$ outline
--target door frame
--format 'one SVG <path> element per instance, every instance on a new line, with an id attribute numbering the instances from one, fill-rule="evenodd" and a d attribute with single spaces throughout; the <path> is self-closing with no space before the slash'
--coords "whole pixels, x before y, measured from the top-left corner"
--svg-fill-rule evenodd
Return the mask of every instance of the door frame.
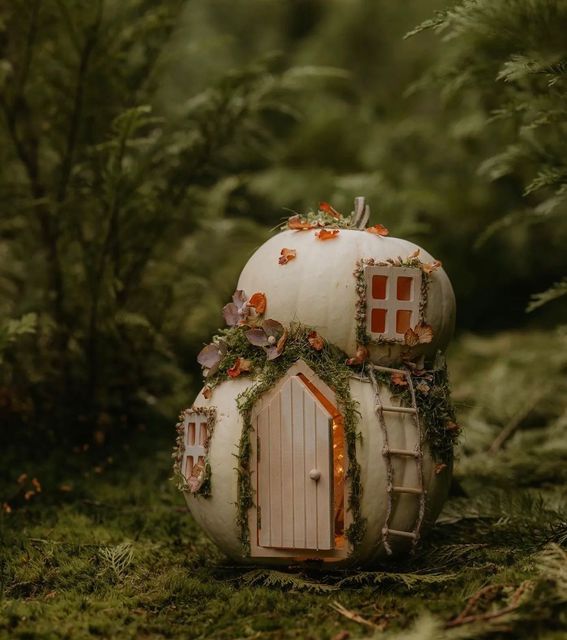
<path id="1" fill-rule="evenodd" d="M 268 547 L 263 547 L 258 544 L 258 512 L 257 508 L 258 478 L 256 415 L 270 402 L 272 397 L 278 393 L 289 377 L 301 374 L 307 378 L 332 404 L 336 406 L 336 396 L 329 386 L 325 384 L 303 360 L 299 360 L 290 368 L 276 386 L 258 399 L 252 411 L 252 431 L 250 439 L 251 448 L 250 461 L 250 471 L 252 475 L 252 485 L 254 489 L 254 502 L 248 513 L 248 523 L 250 535 L 250 556 L 260 558 L 290 558 L 303 561 L 308 559 L 337 560 L 346 558 L 350 554 L 351 546 L 346 537 L 343 547 L 325 551 L 306 549 L 283 549 Z M 351 488 L 348 473 L 349 463 L 346 442 L 344 448 L 345 458 L 344 497 L 344 526 L 346 531 L 352 521 L 351 513 L 347 508 Z"/>

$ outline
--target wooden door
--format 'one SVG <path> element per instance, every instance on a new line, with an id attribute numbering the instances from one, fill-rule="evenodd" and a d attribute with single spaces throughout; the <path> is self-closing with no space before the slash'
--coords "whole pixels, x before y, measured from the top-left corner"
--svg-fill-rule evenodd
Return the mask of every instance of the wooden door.
<path id="1" fill-rule="evenodd" d="M 290 376 L 256 416 L 257 461 L 258 543 L 261 547 L 289 549 L 330 550 L 334 548 L 333 513 L 332 417 L 298 376 Z"/>

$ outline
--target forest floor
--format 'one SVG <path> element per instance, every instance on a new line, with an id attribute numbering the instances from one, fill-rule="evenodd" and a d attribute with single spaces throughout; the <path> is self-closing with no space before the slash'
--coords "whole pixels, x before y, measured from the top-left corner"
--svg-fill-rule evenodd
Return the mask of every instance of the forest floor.
<path id="1" fill-rule="evenodd" d="M 27 462 L 13 451 L 0 452 L 0 504 L 26 487 L 35 492 L 0 515 L 0 638 L 42 639 L 61 638 L 315 638 L 340 639 L 364 637 L 417 639 L 450 638 L 565 638 L 567 633 L 567 401 L 567 351 L 564 334 L 506 333 L 490 337 L 462 336 L 448 357 L 459 416 L 464 432 L 455 471 L 455 490 L 437 524 L 414 558 L 370 570 L 352 570 L 323 575 L 312 572 L 258 570 L 234 567 L 195 526 L 170 478 L 174 427 L 137 433 L 132 442 L 117 451 L 58 452 L 44 461 Z M 497 437 L 509 433 L 499 447 Z"/>

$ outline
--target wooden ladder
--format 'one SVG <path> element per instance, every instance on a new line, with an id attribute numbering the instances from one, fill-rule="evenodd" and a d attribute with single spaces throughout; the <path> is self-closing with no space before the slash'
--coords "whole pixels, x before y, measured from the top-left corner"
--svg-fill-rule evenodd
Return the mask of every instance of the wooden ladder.
<path id="1" fill-rule="evenodd" d="M 375 411 L 382 429 L 383 437 L 383 448 L 382 453 L 386 463 L 388 500 L 385 524 L 382 530 L 383 543 L 388 556 L 392 553 L 390 542 L 391 537 L 411 539 L 414 548 L 418 541 L 425 513 L 426 501 L 426 492 L 423 475 L 423 433 L 418 411 L 413 383 L 410 371 L 406 369 L 397 369 L 369 364 L 369 376 L 372 383 L 375 396 Z M 415 450 L 390 448 L 385 413 L 410 414 L 417 433 L 417 444 Z M 379 385 L 375 375 L 377 371 L 404 376 L 407 382 L 411 400 L 411 407 L 393 406 L 384 405 L 381 400 L 379 390 Z M 419 501 L 417 518 L 411 531 L 397 530 L 390 527 L 394 494 L 405 494 L 416 495 Z M 392 460 L 394 456 L 411 458 L 415 459 L 418 481 L 418 487 L 413 487 L 394 484 L 394 476 L 392 464 Z"/>

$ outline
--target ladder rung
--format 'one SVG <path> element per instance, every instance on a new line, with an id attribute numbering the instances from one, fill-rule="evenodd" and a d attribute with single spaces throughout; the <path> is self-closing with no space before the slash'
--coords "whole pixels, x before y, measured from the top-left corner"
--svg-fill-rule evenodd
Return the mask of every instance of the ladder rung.
<path id="1" fill-rule="evenodd" d="M 390 448 L 390 449 L 385 448 L 383 451 L 383 455 L 394 455 L 414 457 L 416 458 L 419 457 L 419 452 L 410 450 Z"/>
<path id="2" fill-rule="evenodd" d="M 408 372 L 405 370 L 386 367 L 382 366 L 372 365 L 372 369 L 388 373 L 395 373 L 405 375 L 407 375 Z"/>
<path id="3" fill-rule="evenodd" d="M 391 412 L 404 413 L 411 414 L 415 414 L 417 413 L 415 409 L 411 407 L 388 406 L 381 405 L 381 409 L 382 411 Z"/>
<path id="4" fill-rule="evenodd" d="M 386 535 L 395 535 L 401 537 L 409 538 L 414 540 L 417 539 L 417 534 L 413 532 L 409 532 L 391 529 L 386 529 L 385 532 Z"/>
<path id="5" fill-rule="evenodd" d="M 397 486 L 392 486 L 391 489 L 392 492 L 401 493 L 415 494 L 420 495 L 424 493 L 423 489 L 415 488 L 411 487 Z"/>

